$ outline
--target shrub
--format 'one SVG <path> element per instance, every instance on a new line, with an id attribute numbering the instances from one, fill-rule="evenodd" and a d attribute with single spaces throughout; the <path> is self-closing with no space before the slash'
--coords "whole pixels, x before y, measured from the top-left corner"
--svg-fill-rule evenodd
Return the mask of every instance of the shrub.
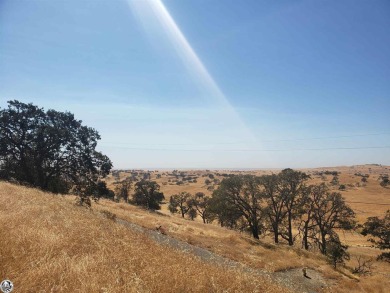
<path id="1" fill-rule="evenodd" d="M 326 246 L 326 254 L 336 270 L 337 264 L 344 264 L 344 261 L 350 259 L 350 256 L 348 252 L 347 253 L 348 246 L 344 245 L 342 245 L 337 235 L 338 234 L 333 234 L 331 238 L 327 241 Z"/>
<path id="2" fill-rule="evenodd" d="M 384 261 L 390 263 L 390 252 L 385 252 L 381 254 L 377 257 L 377 260 L 382 261 Z"/>
<path id="3" fill-rule="evenodd" d="M 346 186 L 343 184 L 342 183 L 339 187 L 339 190 L 343 190 L 342 191 L 346 190 Z"/>

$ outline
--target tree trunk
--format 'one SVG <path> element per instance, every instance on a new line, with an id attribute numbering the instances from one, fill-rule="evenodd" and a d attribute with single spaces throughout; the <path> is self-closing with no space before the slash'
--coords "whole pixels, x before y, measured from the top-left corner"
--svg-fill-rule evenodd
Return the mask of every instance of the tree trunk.
<path id="1" fill-rule="evenodd" d="M 251 228 L 253 236 L 255 239 L 259 239 L 259 235 L 257 227 L 255 228 L 253 225 Z"/>
<path id="2" fill-rule="evenodd" d="M 252 231 L 253 236 L 255 239 L 259 239 L 258 223 L 256 218 L 253 217 L 252 222 L 253 223 L 249 223 L 250 227 Z"/>
<path id="3" fill-rule="evenodd" d="M 279 243 L 279 237 L 278 239 L 279 234 L 278 225 L 276 222 L 273 226 L 275 227 L 273 227 L 274 233 L 274 241 L 275 243 Z"/>
<path id="4" fill-rule="evenodd" d="M 321 246 L 321 250 L 322 254 L 324 254 L 325 256 L 326 252 L 326 233 L 321 232 L 321 237 L 322 241 Z"/>
<path id="5" fill-rule="evenodd" d="M 288 215 L 288 241 L 290 246 L 292 246 L 294 243 L 294 241 L 292 233 L 292 216 L 290 212 Z"/>
<path id="6" fill-rule="evenodd" d="M 309 222 L 307 222 L 309 221 L 305 222 L 304 228 L 304 232 L 303 239 L 304 249 L 307 250 L 309 249 L 308 240 L 308 226 Z"/>

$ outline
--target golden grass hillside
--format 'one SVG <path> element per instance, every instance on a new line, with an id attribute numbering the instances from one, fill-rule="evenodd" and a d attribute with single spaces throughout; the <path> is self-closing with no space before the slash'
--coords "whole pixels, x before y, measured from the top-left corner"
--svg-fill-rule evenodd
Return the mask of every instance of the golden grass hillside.
<path id="1" fill-rule="evenodd" d="M 315 269 L 332 281 L 336 281 L 336 285 L 332 287 L 332 292 L 387 292 L 390 285 L 390 267 L 386 263 L 374 261 L 371 275 L 357 278 L 350 273 L 357 264 L 357 258 L 375 259 L 382 251 L 373 247 L 367 238 L 356 232 L 347 232 L 339 231 L 342 241 L 349 246 L 351 257 L 346 268 L 340 268 L 341 273 L 333 270 L 321 254 L 301 250 L 298 242 L 296 247 L 289 247 L 283 244 L 275 246 L 269 237 L 262 238 L 261 241 L 255 241 L 248 235 L 220 227 L 216 224 L 204 225 L 199 217 L 193 221 L 183 219 L 178 215 L 171 215 L 167 208 L 167 204 L 162 204 L 162 210 L 158 213 L 152 213 L 128 204 L 103 200 L 94 206 L 95 209 L 108 210 L 122 218 L 150 229 L 162 225 L 171 236 L 210 250 L 214 252 L 247 265 L 254 268 L 259 268 L 274 272 L 297 268 L 307 267 Z M 333 175 L 319 176 L 318 172 L 326 170 L 339 172 L 339 183 L 346 186 L 346 190 L 339 190 L 339 185 L 335 186 L 329 185 L 332 190 L 341 192 L 356 213 L 358 222 L 363 223 L 370 216 L 383 216 L 386 210 L 390 208 L 390 188 L 381 188 L 379 179 L 380 174 L 390 174 L 390 167 L 377 165 L 363 165 L 359 166 L 339 167 L 331 167 L 301 170 L 311 175 L 310 184 L 324 182 L 329 184 L 332 179 Z M 151 173 L 151 179 L 159 183 L 167 201 L 170 195 L 183 191 L 194 193 L 200 191 L 211 194 L 205 181 L 210 174 L 222 181 L 223 176 L 217 175 L 222 173 L 237 174 L 253 174 L 260 175 L 280 172 L 276 170 L 231 171 L 225 170 L 194 170 L 178 171 L 198 178 L 196 183 L 191 182 L 177 185 L 171 170 L 137 170 L 138 173 L 147 172 Z M 123 171 L 118 173 L 122 179 L 131 175 L 133 171 Z M 356 174 L 369 174 L 368 182 L 362 183 L 362 177 Z M 108 183 L 114 188 L 112 174 L 108 179 Z"/>
<path id="2" fill-rule="evenodd" d="M 270 237 L 263 238 L 259 241 L 252 238 L 247 234 L 228 229 L 212 224 L 207 224 L 182 218 L 178 215 L 169 215 L 159 212 L 151 212 L 139 207 L 124 203 L 117 203 L 106 200 L 102 200 L 92 206 L 95 210 L 108 211 L 115 214 L 120 218 L 152 230 L 161 225 L 166 231 L 168 235 L 197 246 L 205 248 L 218 254 L 256 269 L 262 269 L 272 272 L 282 272 L 307 267 L 316 271 L 325 278 L 328 284 L 334 284 L 323 292 L 364 292 L 375 293 L 379 292 L 386 293 L 390 285 L 390 266 L 382 262 L 374 262 L 372 269 L 372 274 L 360 277 L 352 274 L 351 270 L 356 266 L 356 257 L 361 256 L 367 259 L 374 258 L 383 251 L 371 247 L 352 245 L 349 249 L 351 256 L 351 260 L 347 262 L 347 268 L 340 267 L 335 271 L 322 254 L 302 250 L 299 246 L 290 247 L 286 244 L 274 245 Z M 367 238 L 357 233 L 346 233 L 340 232 L 343 239 L 348 239 L 351 243 L 354 238 L 356 243 L 368 245 Z"/>
<path id="3" fill-rule="evenodd" d="M 15 292 L 285 292 L 286 290 L 273 284 L 268 280 L 237 271 L 205 263 L 189 255 L 157 244 L 144 235 L 132 231 L 101 216 L 100 212 L 75 206 L 72 201 L 66 200 L 61 196 L 53 195 L 36 190 L 0 182 L 0 278 L 13 280 Z"/>
<path id="4" fill-rule="evenodd" d="M 298 247 L 289 247 L 283 244 L 275 245 L 266 237 L 257 242 L 246 234 L 220 227 L 216 224 L 203 224 L 199 218 L 193 221 L 170 214 L 165 203 L 160 212 L 152 212 L 128 204 L 104 200 L 94 203 L 91 210 L 74 206 L 74 196 L 59 196 L 0 182 L 0 278 L 10 278 L 21 292 L 66 292 L 70 291 L 89 292 L 211 292 L 215 291 L 238 292 L 266 292 L 272 290 L 282 293 L 285 289 L 278 287 L 269 280 L 262 280 L 255 276 L 205 263 L 189 255 L 157 244 L 144 235 L 136 233 L 103 217 L 101 212 L 108 211 L 127 221 L 137 224 L 149 229 L 162 225 L 169 236 L 209 250 L 253 268 L 272 272 L 295 271 L 307 266 L 319 273 L 331 286 L 325 292 L 387 292 L 390 285 L 390 270 L 388 264 L 375 262 L 370 276 L 353 277 L 350 271 L 356 264 L 356 257 L 375 258 L 381 251 L 371 247 L 366 237 L 356 233 L 340 233 L 341 239 L 350 246 L 351 260 L 347 262 L 347 267 L 334 271 L 323 256 L 315 252 L 305 252 Z M 319 170 L 338 170 L 341 184 L 348 185 L 342 193 L 349 202 L 389 203 L 390 189 L 379 186 L 378 175 L 389 172 L 387 166 L 362 166 L 310 169 L 304 170 L 311 174 L 313 183 L 324 181 L 314 173 Z M 210 173 L 220 180 L 222 171 L 190 171 L 186 173 L 198 176 L 197 182 L 177 185 L 167 171 L 151 171 L 151 179 L 158 182 L 167 199 L 172 194 L 182 191 L 211 193 L 204 182 Z M 381 215 L 388 206 L 356 203 L 350 203 L 357 213 L 359 222 L 364 222 L 367 216 Z M 361 178 L 354 173 L 370 174 L 368 182 L 361 185 Z M 277 171 L 262 171 L 232 172 L 237 173 L 263 174 Z M 113 187 L 114 178 L 111 174 L 108 179 L 109 186 Z M 130 172 L 120 172 L 121 179 L 128 177 Z M 324 182 L 329 182 L 333 177 L 328 175 Z"/>

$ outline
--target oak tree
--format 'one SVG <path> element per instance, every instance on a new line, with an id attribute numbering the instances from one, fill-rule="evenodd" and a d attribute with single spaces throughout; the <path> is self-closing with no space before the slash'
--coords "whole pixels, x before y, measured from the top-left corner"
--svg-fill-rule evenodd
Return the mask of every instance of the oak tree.
<path id="1" fill-rule="evenodd" d="M 26 104 L 15 100 L 8 102 L 8 108 L 0 110 L 0 178 L 8 180 L 15 180 L 36 187 L 56 193 L 67 193 L 71 191 L 84 198 L 97 193 L 98 181 L 109 174 L 112 164 L 109 158 L 95 149 L 100 136 L 95 129 L 82 125 L 82 121 L 75 119 L 73 114 L 69 112 L 61 112 L 51 109 L 46 111 L 32 104 Z"/>

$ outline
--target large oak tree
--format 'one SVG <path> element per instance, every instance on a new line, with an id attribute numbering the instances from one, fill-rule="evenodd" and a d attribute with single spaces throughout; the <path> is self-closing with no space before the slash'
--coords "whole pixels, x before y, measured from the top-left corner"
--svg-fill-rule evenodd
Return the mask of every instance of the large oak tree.
<path id="1" fill-rule="evenodd" d="M 76 120 L 71 112 L 61 112 L 50 109 L 46 111 L 32 104 L 26 104 L 15 100 L 8 102 L 8 108 L 0 109 L 0 177 L 7 180 L 15 180 L 46 190 L 57 193 L 66 193 L 71 190 L 83 196 L 94 195 L 98 194 L 98 181 L 109 173 L 112 164 L 109 158 L 96 150 L 97 141 L 101 138 L 95 129 L 82 125 L 82 120 Z"/>

